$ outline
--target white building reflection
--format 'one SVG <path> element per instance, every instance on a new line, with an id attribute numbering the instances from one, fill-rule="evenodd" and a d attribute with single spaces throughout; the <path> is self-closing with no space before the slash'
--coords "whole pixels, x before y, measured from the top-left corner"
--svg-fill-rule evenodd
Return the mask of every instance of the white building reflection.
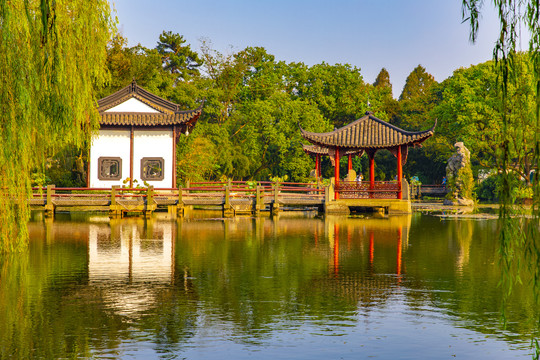
<path id="1" fill-rule="evenodd" d="M 89 284 L 98 288 L 109 307 L 119 314 L 134 316 L 156 306 L 160 292 L 172 284 L 174 276 L 174 223 L 164 222 L 147 221 L 140 219 L 133 219 L 133 221 L 119 220 L 111 220 L 110 224 L 92 224 L 89 228 L 89 257 L 88 268 Z"/>

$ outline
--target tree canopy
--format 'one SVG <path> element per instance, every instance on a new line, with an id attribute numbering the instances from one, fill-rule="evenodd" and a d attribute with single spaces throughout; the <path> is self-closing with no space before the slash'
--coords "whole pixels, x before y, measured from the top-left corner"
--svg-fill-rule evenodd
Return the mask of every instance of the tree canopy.
<path id="1" fill-rule="evenodd" d="M 197 53 L 192 50 L 189 45 L 183 45 L 187 42 L 181 35 L 167 31 L 163 31 L 159 38 L 158 44 L 156 48 L 157 52 L 161 55 L 162 59 L 163 68 L 168 71 L 179 76 L 179 79 L 188 80 L 194 76 L 198 76 L 199 72 L 198 68 L 203 64 Z"/>

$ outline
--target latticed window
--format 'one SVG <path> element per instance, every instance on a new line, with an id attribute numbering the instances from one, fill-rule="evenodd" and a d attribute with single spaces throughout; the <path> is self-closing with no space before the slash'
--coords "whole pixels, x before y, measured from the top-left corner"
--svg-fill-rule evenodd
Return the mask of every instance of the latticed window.
<path id="1" fill-rule="evenodd" d="M 160 157 L 147 157 L 141 159 L 141 179 L 145 181 L 159 181 L 164 179 L 164 159 Z"/>
<path id="2" fill-rule="evenodd" d="M 119 157 L 100 157 L 98 160 L 98 169 L 99 167 L 98 178 L 100 180 L 120 180 L 122 176 L 122 159 Z"/>

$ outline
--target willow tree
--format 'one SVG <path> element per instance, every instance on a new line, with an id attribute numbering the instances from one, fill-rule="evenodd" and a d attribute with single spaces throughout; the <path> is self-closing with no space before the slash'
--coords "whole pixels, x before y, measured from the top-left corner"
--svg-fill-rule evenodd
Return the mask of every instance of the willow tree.
<path id="1" fill-rule="evenodd" d="M 521 252 L 526 255 L 526 264 L 533 272 L 532 287 L 538 303 L 540 296 L 540 243 L 539 227 L 540 223 L 540 181 L 539 177 L 540 163 L 540 2 L 536 0 L 492 0 L 498 12 L 500 30 L 493 52 L 500 93 L 500 109 L 502 120 L 503 136 L 500 149 L 497 154 L 502 165 L 502 188 L 500 192 L 501 205 L 500 210 L 501 227 L 500 240 L 500 256 L 503 273 L 501 283 L 510 293 L 514 285 L 521 282 L 520 269 L 523 265 L 518 259 Z M 519 54 L 519 38 L 522 30 L 530 32 L 529 51 L 533 66 L 535 90 L 535 120 L 532 130 L 534 137 L 532 168 L 536 170 L 532 183 L 532 195 L 533 199 L 532 218 L 514 217 L 516 209 L 514 205 L 513 178 L 510 167 L 512 160 L 512 151 L 523 146 L 522 139 L 513 135 L 511 115 L 515 110 L 511 105 L 509 87 L 519 83 L 521 70 L 523 66 L 522 58 Z M 470 39 L 474 42 L 477 36 L 483 0 L 462 0 L 463 17 L 465 21 L 469 21 L 471 26 Z M 535 359 L 540 358 L 540 346 L 537 337 L 533 341 L 535 345 Z M 536 319 L 538 328 L 537 336 L 540 331 L 540 319 Z"/>
<path id="2" fill-rule="evenodd" d="M 30 172 L 43 164 L 47 152 L 68 144 L 82 145 L 99 123 L 93 88 L 106 80 L 105 66 L 106 46 L 114 26 L 107 0 L 0 0 L 0 154 L 0 252 L 22 249 L 26 246 L 27 234 L 26 224 L 29 217 L 27 201 L 30 190 Z"/>

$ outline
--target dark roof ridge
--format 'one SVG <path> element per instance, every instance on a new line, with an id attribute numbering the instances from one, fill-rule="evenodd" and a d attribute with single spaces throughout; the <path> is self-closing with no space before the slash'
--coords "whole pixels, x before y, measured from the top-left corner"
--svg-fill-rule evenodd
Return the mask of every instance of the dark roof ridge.
<path id="1" fill-rule="evenodd" d="M 429 129 L 417 132 L 404 130 L 390 123 L 380 119 L 374 116 L 373 112 L 367 111 L 364 116 L 338 129 L 328 132 L 322 133 L 318 133 L 312 132 L 305 130 L 299 125 L 301 132 L 307 134 L 316 134 L 320 136 L 327 136 L 337 132 L 341 130 L 345 130 L 349 128 L 354 126 L 361 121 L 365 121 L 369 119 L 373 120 L 385 126 L 387 126 L 394 130 L 399 132 L 405 135 L 418 135 L 426 133 L 434 130 L 437 123 L 437 119 L 435 119 L 434 125 Z"/>
<path id="2" fill-rule="evenodd" d="M 433 135 L 437 120 L 431 128 L 427 130 L 417 132 L 407 131 L 375 117 L 373 113 L 367 112 L 365 116 L 352 122 L 351 123 L 333 131 L 324 133 L 316 133 L 306 131 L 299 126 L 302 136 L 311 143 L 325 147 L 362 148 L 389 148 L 400 145 L 416 146 L 420 144 L 425 140 Z"/>
<path id="3" fill-rule="evenodd" d="M 146 100 L 145 104 L 159 111 L 166 110 L 166 111 L 175 112 L 179 111 L 180 107 L 179 105 L 154 94 L 137 85 L 134 79 L 130 84 L 112 94 L 98 100 L 98 108 L 99 112 L 108 110 L 131 98 L 141 98 L 137 100 Z M 158 106 L 151 106 L 154 104 Z"/>
<path id="4" fill-rule="evenodd" d="M 370 112 L 369 111 L 370 115 L 366 113 L 367 117 L 371 118 L 373 120 L 391 128 L 404 134 L 405 135 L 414 135 L 426 133 L 430 131 L 434 131 L 435 128 L 437 123 L 437 119 L 435 119 L 435 123 L 434 124 L 430 129 L 418 131 L 410 131 L 402 129 L 390 123 L 380 119 L 371 114 L 374 114 Z M 347 125 L 347 126 L 352 124 L 355 122 L 351 122 L 353 123 Z M 357 121 L 360 120 L 359 118 Z"/>

